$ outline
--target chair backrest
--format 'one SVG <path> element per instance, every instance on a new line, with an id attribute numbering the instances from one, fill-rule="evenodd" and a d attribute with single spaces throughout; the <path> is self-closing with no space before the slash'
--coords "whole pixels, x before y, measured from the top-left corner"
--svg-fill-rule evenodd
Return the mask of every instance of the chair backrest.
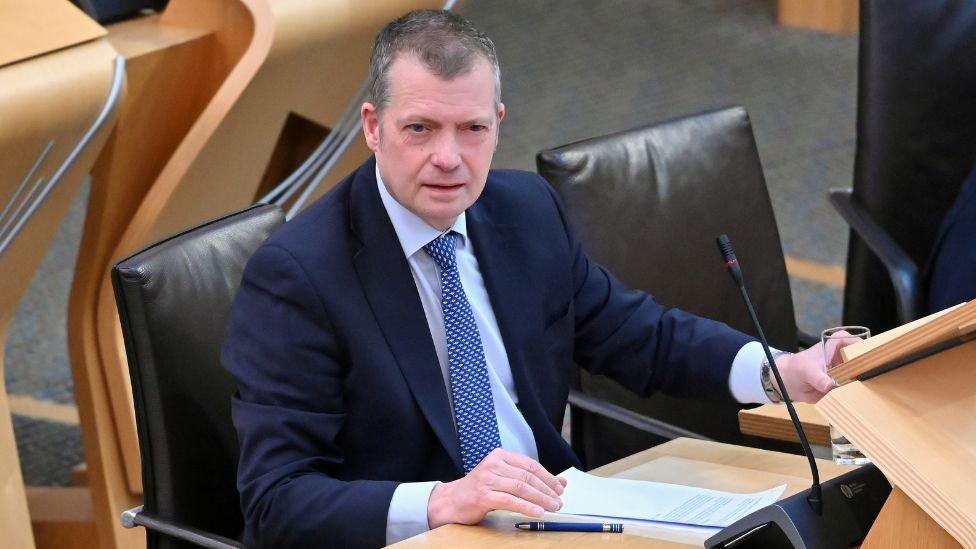
<path id="1" fill-rule="evenodd" d="M 963 180 L 976 161 L 976 22 L 976 3 L 951 0 L 863 0 L 861 4 L 856 158 L 852 195 L 870 215 L 920 267 L 924 266 L 932 250 L 943 217 L 953 203 Z M 843 319 L 845 323 L 866 325 L 877 333 L 898 325 L 894 293 L 883 265 L 852 231 L 848 255 Z"/>
<path id="2" fill-rule="evenodd" d="M 234 295 L 237 291 L 247 259 L 285 217 L 278 207 L 259 205 L 205 224 L 151 246 L 119 262 L 111 272 L 123 332 L 135 405 L 141 458 L 146 512 L 236 540 L 244 528 L 235 481 L 239 447 L 230 414 L 230 398 L 236 389 L 234 381 L 220 365 L 220 350 Z M 176 542 L 149 531 L 149 547 L 176 546 Z"/>
<path id="3" fill-rule="evenodd" d="M 784 349 L 795 349 L 797 332 L 785 261 L 748 114 L 743 108 L 733 107 L 586 140 L 537 154 L 537 169 L 559 192 L 589 257 L 608 267 L 626 285 L 649 292 L 661 303 L 721 321 L 749 334 L 754 332 L 740 294 L 723 267 L 714 237 L 726 232 L 734 243 L 756 311 L 771 344 Z M 583 390 L 656 418 L 721 441 L 761 444 L 758 440 L 745 438 L 739 433 L 736 415 L 739 407 L 681 401 L 660 394 L 642 401 L 609 382 L 582 375 Z M 590 426 L 600 420 L 588 416 L 584 437 L 587 465 L 592 466 L 636 451 L 660 441 L 623 426 Z"/>

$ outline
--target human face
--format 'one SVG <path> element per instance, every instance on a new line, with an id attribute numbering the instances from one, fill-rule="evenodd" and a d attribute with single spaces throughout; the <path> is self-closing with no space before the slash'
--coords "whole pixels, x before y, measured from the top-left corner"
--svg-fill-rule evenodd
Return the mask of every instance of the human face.
<path id="1" fill-rule="evenodd" d="M 504 106 L 496 102 L 494 75 L 489 62 L 480 58 L 470 71 L 451 80 L 445 80 L 429 72 L 423 64 L 410 54 L 396 57 L 390 68 L 390 100 L 380 113 L 372 103 L 364 103 L 361 110 L 364 134 L 369 147 L 374 153 L 383 182 L 395 200 L 435 228 L 443 231 L 450 227 L 461 213 L 475 202 L 483 190 L 498 138 L 499 123 L 504 116 Z"/>

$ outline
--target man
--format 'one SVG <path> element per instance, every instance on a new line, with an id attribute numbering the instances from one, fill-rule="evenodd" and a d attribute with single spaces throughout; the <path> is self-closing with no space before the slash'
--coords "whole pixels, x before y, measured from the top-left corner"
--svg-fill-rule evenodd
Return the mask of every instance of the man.
<path id="1" fill-rule="evenodd" d="M 573 364 L 610 376 L 641 395 L 659 389 L 687 397 L 767 402 L 760 374 L 762 351 L 756 342 L 722 324 L 658 305 L 648 295 L 628 290 L 586 256 L 569 229 L 552 189 L 534 173 L 489 170 L 504 113 L 495 48 L 488 38 L 454 13 L 413 12 L 387 25 L 377 37 L 371 59 L 369 100 L 361 108 L 364 136 L 375 155 L 328 194 L 271 236 L 248 263 L 231 319 L 222 361 L 240 385 L 232 407 L 242 449 L 238 479 L 246 525 L 247 546 L 288 547 L 334 545 L 378 546 L 448 523 L 476 523 L 491 509 L 506 509 L 532 516 L 559 509 L 565 481 L 551 474 L 580 463 L 560 434 Z M 834 385 L 824 372 L 822 349 L 816 348 L 779 361 L 792 397 L 814 401 Z"/>

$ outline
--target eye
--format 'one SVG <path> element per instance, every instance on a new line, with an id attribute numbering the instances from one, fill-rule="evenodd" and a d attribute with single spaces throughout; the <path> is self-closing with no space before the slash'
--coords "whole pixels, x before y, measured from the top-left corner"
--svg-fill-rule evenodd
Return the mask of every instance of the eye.
<path id="1" fill-rule="evenodd" d="M 412 132 L 413 133 L 421 133 L 425 131 L 426 127 L 422 124 L 417 123 L 419 124 L 411 124 L 407 126 L 408 131 Z"/>
<path id="2" fill-rule="evenodd" d="M 474 124 L 469 127 L 469 130 L 477 132 L 487 131 L 488 127 L 485 125 Z"/>

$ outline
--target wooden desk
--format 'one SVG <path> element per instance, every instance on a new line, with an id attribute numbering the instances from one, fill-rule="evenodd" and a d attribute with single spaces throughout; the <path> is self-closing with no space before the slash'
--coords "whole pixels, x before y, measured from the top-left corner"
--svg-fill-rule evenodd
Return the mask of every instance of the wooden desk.
<path id="1" fill-rule="evenodd" d="M 799 442 L 798 436 L 793 426 L 786 405 L 764 405 L 759 407 L 747 410 L 741 410 L 738 414 L 740 431 L 744 434 L 792 442 Z M 795 403 L 798 416 L 811 445 L 830 446 L 829 427 L 825 418 L 813 405 L 804 403 Z"/>
<path id="2" fill-rule="evenodd" d="M 595 475 L 678 483 L 728 491 L 757 491 L 782 483 L 787 484 L 784 498 L 809 487 L 809 471 L 805 457 L 692 439 L 677 439 L 591 471 Z M 675 539 L 675 534 L 663 534 L 650 527 L 625 527 L 625 534 L 607 534 L 544 532 L 518 532 L 513 527 L 513 523 L 526 518 L 506 512 L 493 512 L 478 526 L 447 525 L 398 543 L 395 547 L 405 549 L 469 547 L 489 547 L 493 549 L 512 547 L 564 547 L 582 544 L 612 547 L 672 548 L 702 545 L 690 539 Z M 827 480 L 851 470 L 819 459 L 818 466 L 822 480 Z"/>

